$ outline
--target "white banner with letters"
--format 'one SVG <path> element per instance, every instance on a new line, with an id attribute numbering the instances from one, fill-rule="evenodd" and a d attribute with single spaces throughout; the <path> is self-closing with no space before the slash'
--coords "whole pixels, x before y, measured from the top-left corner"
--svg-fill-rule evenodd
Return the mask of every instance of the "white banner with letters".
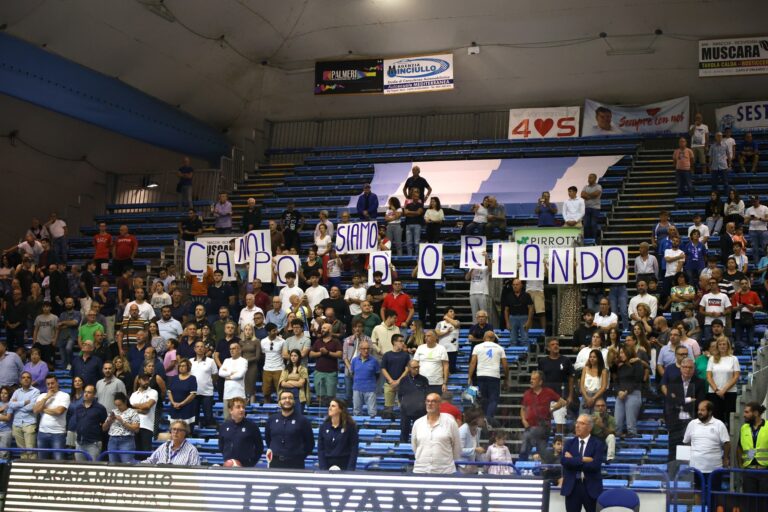
<path id="1" fill-rule="evenodd" d="M 374 252 L 378 250 L 378 227 L 376 221 L 369 221 L 367 222 L 358 222 L 339 224 L 336 229 L 335 236 L 335 247 L 338 254 L 366 254 Z"/>
<path id="2" fill-rule="evenodd" d="M 768 128 L 768 100 L 739 103 L 716 109 L 716 114 L 717 124 L 719 131 L 723 131 L 728 128 L 736 130 L 747 130 L 761 128 Z"/>
<path id="3" fill-rule="evenodd" d="M 549 248 L 548 269 L 549 283 L 553 285 L 565 285 L 574 284 L 575 278 L 575 271 L 574 260 L 575 248 Z"/>
<path id="4" fill-rule="evenodd" d="M 573 107 L 562 107 L 515 109 L 510 110 L 508 138 L 512 140 L 521 140 L 548 138 L 562 138 L 579 137 L 580 106 Z"/>
<path id="5" fill-rule="evenodd" d="M 442 279 L 443 253 L 443 244 L 419 243 L 419 256 L 417 260 L 418 269 L 417 274 L 417 279 L 424 279 L 437 280 Z"/>
<path id="6" fill-rule="evenodd" d="M 374 282 L 373 274 L 377 271 L 382 272 L 382 284 L 391 285 L 392 281 L 391 260 L 391 251 L 377 251 L 369 254 L 368 283 L 372 285 Z"/>
<path id="7" fill-rule="evenodd" d="M 486 236 L 465 235 L 461 237 L 460 268 L 467 269 L 482 269 L 486 268 L 486 259 L 485 255 L 486 247 Z"/>
<path id="8" fill-rule="evenodd" d="M 184 272 L 202 277 L 209 266 L 213 271 L 221 269 L 224 281 L 232 281 L 236 280 L 235 257 L 235 249 L 237 238 L 229 236 L 213 236 L 209 237 L 199 237 L 193 242 L 189 241 L 185 242 Z M 203 248 L 205 261 L 203 261 Z"/>
<path id="9" fill-rule="evenodd" d="M 601 136 L 632 135 L 652 133 L 680 133 L 687 132 L 689 125 L 689 96 L 669 100 L 641 106 L 629 107 L 605 104 L 590 99 L 586 99 L 583 113 L 582 136 Z"/>
<path id="10" fill-rule="evenodd" d="M 546 274 L 545 269 L 545 260 L 547 255 L 546 250 L 540 246 L 532 244 L 518 246 L 518 261 L 519 277 L 522 281 L 535 280 L 539 281 L 544 280 Z"/>
<path id="11" fill-rule="evenodd" d="M 513 278 L 517 277 L 518 265 L 518 244 L 514 242 L 505 242 L 501 243 L 492 243 L 492 278 Z"/>
<path id="12" fill-rule="evenodd" d="M 252 230 L 236 240 L 235 245 L 235 264 L 247 264 L 251 259 L 252 255 L 258 252 L 266 252 L 271 255 L 272 248 L 271 241 L 271 232 L 268 229 L 264 230 Z"/>
<path id="13" fill-rule="evenodd" d="M 292 271 L 298 277 L 301 264 L 299 256 L 287 254 L 276 255 L 273 259 L 275 279 L 277 286 L 286 286 L 285 274 Z"/>
<path id="14" fill-rule="evenodd" d="M 602 255 L 602 250 L 600 246 L 592 246 L 590 247 L 580 247 L 576 248 L 576 280 L 577 284 L 583 284 L 598 283 L 602 281 L 602 267 L 601 263 Z"/>
<path id="15" fill-rule="evenodd" d="M 628 280 L 628 246 L 602 246 L 602 281 L 605 283 L 626 283 Z"/>
<path id="16" fill-rule="evenodd" d="M 454 67 L 452 54 L 441 54 L 416 57 L 409 57 L 384 60 L 383 94 L 393 94 L 445 90 L 454 89 Z"/>

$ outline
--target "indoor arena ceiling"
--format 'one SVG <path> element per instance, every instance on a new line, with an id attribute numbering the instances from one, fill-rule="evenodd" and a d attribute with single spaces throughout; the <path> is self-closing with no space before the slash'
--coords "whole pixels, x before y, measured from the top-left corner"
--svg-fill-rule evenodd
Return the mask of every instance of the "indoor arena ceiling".
<path id="1" fill-rule="evenodd" d="M 739 1 L 665 0 L 76 0 L 3 0 L 0 4 L 0 22 L 8 33 L 134 86 L 220 128 L 255 125 L 258 120 L 353 116 L 389 113 L 475 110 L 558 104 L 581 104 L 586 96 L 610 102 L 644 102 L 689 94 L 699 103 L 754 98 L 757 90 L 766 91 L 766 77 L 701 79 L 697 78 L 697 40 L 767 33 L 768 3 L 764 0 Z M 450 51 L 455 54 L 455 91 L 417 95 L 337 97 L 313 97 L 313 67 L 315 60 L 424 54 Z M 481 54 L 468 56 L 466 48 L 476 41 Z"/>

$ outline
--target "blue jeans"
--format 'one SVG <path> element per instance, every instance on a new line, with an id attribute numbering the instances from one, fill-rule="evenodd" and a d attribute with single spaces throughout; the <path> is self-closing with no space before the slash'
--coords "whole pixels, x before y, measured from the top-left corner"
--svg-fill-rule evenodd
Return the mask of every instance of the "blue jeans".
<path id="1" fill-rule="evenodd" d="M 753 230 L 748 233 L 749 239 L 753 249 L 753 263 L 756 265 L 762 256 L 766 253 L 765 248 L 766 243 L 768 243 L 768 230 Z"/>
<path id="2" fill-rule="evenodd" d="M 188 209 L 193 209 L 193 202 L 192 185 L 181 185 L 179 189 L 178 201 L 178 205 L 180 208 L 185 201 Z"/>
<path id="3" fill-rule="evenodd" d="M 596 208 L 585 208 L 585 214 L 582 222 L 583 224 L 584 238 L 596 239 L 599 233 L 600 210 Z"/>
<path id="4" fill-rule="evenodd" d="M 609 299 L 611 310 L 620 317 L 623 330 L 629 330 L 628 305 L 628 295 L 626 285 L 622 284 L 614 284 L 610 286 L 609 293 Z"/>
<path id="5" fill-rule="evenodd" d="M 528 344 L 528 332 L 525 326 L 528 320 L 528 315 L 509 315 L 510 333 L 510 343 L 516 345 L 521 343 Z"/>
<path id="6" fill-rule="evenodd" d="M 418 254 L 418 248 L 420 240 L 421 232 L 421 224 L 407 224 L 406 227 L 406 251 L 409 256 Z"/>
<path id="7" fill-rule="evenodd" d="M 66 340 L 59 340 L 58 344 L 59 348 L 60 355 L 63 363 L 65 367 L 71 365 L 72 361 L 74 342 L 75 342 L 74 338 L 70 338 Z"/>
<path id="8" fill-rule="evenodd" d="M 37 448 L 48 449 L 64 449 L 66 442 L 66 434 L 57 434 L 38 432 L 37 437 Z M 61 452 L 55 451 L 57 452 L 41 452 L 38 454 L 38 458 L 43 459 L 50 459 L 52 455 L 53 460 L 64 460 L 64 454 Z"/>
<path id="9" fill-rule="evenodd" d="M 56 256 L 58 262 L 66 262 L 68 254 L 68 245 L 66 236 L 61 237 L 52 239 L 52 249 Z"/>
<path id="10" fill-rule="evenodd" d="M 684 171 L 678 170 L 674 173 L 676 174 L 677 190 L 677 194 L 680 196 L 687 195 L 692 197 L 694 195 L 692 183 L 692 171 Z"/>
<path id="11" fill-rule="evenodd" d="M 108 443 L 108 451 L 136 451 L 134 436 L 110 436 Z M 132 454 L 115 454 L 111 453 L 109 456 L 109 463 L 115 463 L 119 462 L 124 463 L 131 463 L 135 462 L 134 455 Z"/>
<path id="12" fill-rule="evenodd" d="M 83 443 L 77 442 L 76 445 L 76 449 L 88 453 L 92 461 L 97 461 L 101 452 L 101 444 L 103 444 L 100 441 L 96 442 L 87 442 Z M 84 455 L 80 453 L 75 453 L 75 460 L 81 462 L 85 462 L 87 461 Z"/>
<path id="13" fill-rule="evenodd" d="M 637 434 L 637 422 L 642 404 L 641 390 L 636 390 L 626 396 L 624 400 L 616 399 L 615 411 L 616 427 L 616 435 L 622 434 L 626 422 L 627 432 L 630 434 Z"/>
<path id="14" fill-rule="evenodd" d="M 492 419 L 494 418 L 500 394 L 500 384 L 501 380 L 499 378 L 484 376 L 478 376 L 476 380 L 481 396 L 481 400 L 485 405 L 485 413 L 487 418 Z"/>
<path id="15" fill-rule="evenodd" d="M 391 241 L 392 253 L 398 255 L 396 256 L 401 256 L 403 252 L 402 231 L 402 225 L 398 222 L 396 223 L 391 223 L 387 224 L 386 230 L 387 238 Z"/>
<path id="16" fill-rule="evenodd" d="M 715 191 L 719 190 L 719 182 L 723 182 L 724 187 L 723 195 L 728 193 L 729 186 L 728 179 L 728 169 L 711 169 L 711 178 L 712 190 Z"/>
<path id="17" fill-rule="evenodd" d="M 356 416 L 362 416 L 363 404 L 366 403 L 369 417 L 374 418 L 376 415 L 377 410 L 376 401 L 376 392 L 364 392 L 353 390 L 353 414 Z"/>

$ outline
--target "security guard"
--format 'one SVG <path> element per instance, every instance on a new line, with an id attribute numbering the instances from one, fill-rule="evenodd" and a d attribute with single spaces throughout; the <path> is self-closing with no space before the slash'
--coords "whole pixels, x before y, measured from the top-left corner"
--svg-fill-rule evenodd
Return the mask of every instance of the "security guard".
<path id="1" fill-rule="evenodd" d="M 270 416 L 265 429 L 266 443 L 269 451 L 267 455 L 270 460 L 270 468 L 304 469 L 306 457 L 312 453 L 315 443 L 311 423 L 308 419 L 295 409 L 295 403 L 293 391 L 280 391 L 278 399 L 280 411 Z"/>
<path id="2" fill-rule="evenodd" d="M 754 473 L 742 474 L 743 480 L 743 493 L 768 493 L 768 429 L 761 416 L 766 408 L 757 402 L 750 402 L 745 405 L 743 413 L 745 422 L 740 431 L 740 438 L 737 453 L 742 468 L 747 469 L 765 471 L 763 475 Z"/>
<path id="3" fill-rule="evenodd" d="M 245 418 L 246 414 L 246 407 L 245 400 L 240 397 L 230 399 L 228 404 L 230 419 L 222 423 L 219 428 L 219 448 L 221 449 L 224 461 L 235 459 L 244 467 L 252 467 L 257 464 L 264 450 L 263 440 L 257 424 Z"/>

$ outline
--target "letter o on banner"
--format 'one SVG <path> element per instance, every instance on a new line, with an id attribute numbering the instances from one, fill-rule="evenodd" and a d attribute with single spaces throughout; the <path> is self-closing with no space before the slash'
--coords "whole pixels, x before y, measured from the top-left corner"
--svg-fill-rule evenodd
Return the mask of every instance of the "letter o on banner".
<path id="1" fill-rule="evenodd" d="M 423 279 L 438 280 L 442 278 L 442 244 L 437 244 L 419 243 L 419 251 L 417 275 L 417 279 Z"/>
<path id="2" fill-rule="evenodd" d="M 628 252 L 627 246 L 603 246 L 603 282 L 610 283 L 626 283 L 628 278 L 627 266 Z"/>

